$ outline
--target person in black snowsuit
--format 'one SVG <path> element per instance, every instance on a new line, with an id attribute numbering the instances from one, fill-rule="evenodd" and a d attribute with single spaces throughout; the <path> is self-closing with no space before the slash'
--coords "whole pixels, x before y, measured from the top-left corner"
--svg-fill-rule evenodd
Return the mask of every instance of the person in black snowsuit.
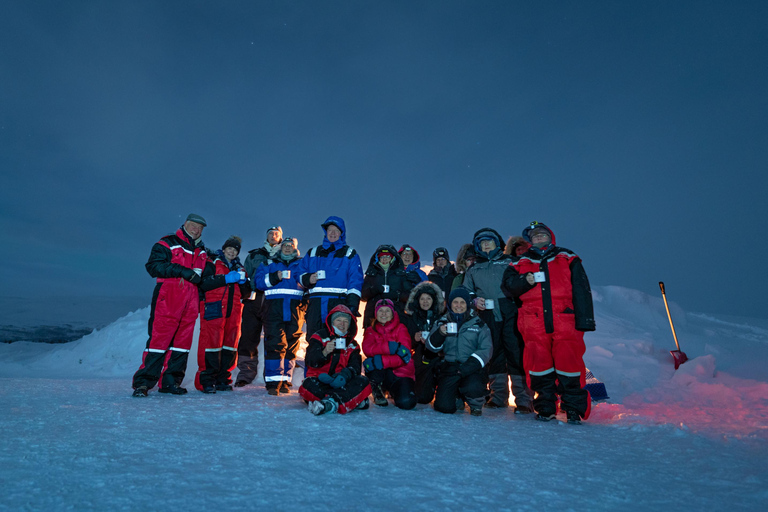
<path id="1" fill-rule="evenodd" d="M 453 282 L 457 274 L 456 270 L 451 263 L 448 251 L 445 247 L 439 247 L 433 251 L 433 268 L 428 275 L 428 280 L 438 285 L 446 298 L 450 293 Z"/>
<path id="2" fill-rule="evenodd" d="M 398 314 L 402 316 L 410 291 L 415 283 L 419 282 L 418 274 L 406 272 L 401 259 L 394 246 L 385 244 L 378 247 L 376 251 L 371 257 L 369 264 L 364 276 L 362 291 L 362 300 L 366 301 L 363 326 L 367 328 L 375 322 L 375 304 L 382 299 L 390 299 L 394 304 Z"/>
<path id="3" fill-rule="evenodd" d="M 435 353 L 426 350 L 425 346 L 428 336 L 424 337 L 424 333 L 428 333 L 446 310 L 443 292 L 437 284 L 430 282 L 422 282 L 413 288 L 409 297 L 402 320 L 407 328 L 412 339 L 413 355 L 415 366 L 415 391 L 418 403 L 427 404 L 433 400 L 435 392 L 436 380 L 435 369 L 440 362 Z"/>
<path id="4" fill-rule="evenodd" d="M 242 387 L 252 383 L 257 375 L 259 358 L 258 357 L 258 349 L 264 325 L 264 291 L 257 288 L 253 280 L 259 266 L 266 264 L 279 253 L 283 235 L 281 226 L 273 226 L 266 231 L 266 240 L 263 246 L 250 250 L 245 260 L 244 265 L 251 284 L 252 293 L 242 299 L 243 307 L 240 339 L 238 343 L 238 375 L 234 387 Z"/>

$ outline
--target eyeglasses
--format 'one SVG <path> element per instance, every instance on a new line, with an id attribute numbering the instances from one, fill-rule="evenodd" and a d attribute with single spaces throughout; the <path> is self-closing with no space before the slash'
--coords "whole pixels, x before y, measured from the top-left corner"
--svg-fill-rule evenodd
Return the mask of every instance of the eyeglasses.
<path id="1" fill-rule="evenodd" d="M 531 239 L 535 238 L 546 237 L 544 238 L 549 238 L 550 236 L 549 234 L 542 232 L 539 232 L 531 234 Z"/>

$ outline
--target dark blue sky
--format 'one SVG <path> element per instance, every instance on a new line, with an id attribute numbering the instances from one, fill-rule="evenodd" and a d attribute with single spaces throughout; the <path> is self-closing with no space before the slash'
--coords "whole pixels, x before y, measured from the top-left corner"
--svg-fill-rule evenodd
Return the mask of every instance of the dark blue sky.
<path id="1" fill-rule="evenodd" d="M 277 222 L 298 239 L 301 253 L 322 240 L 321 221 L 331 214 L 346 218 L 349 240 L 366 262 L 378 243 L 412 244 L 428 262 L 433 248 L 445 244 L 453 254 L 480 227 L 491 226 L 506 236 L 519 233 L 533 219 L 552 226 L 559 244 L 580 253 L 593 285 L 621 285 L 658 295 L 658 280 L 665 280 L 670 298 L 689 311 L 764 317 L 768 272 L 764 271 L 768 143 L 768 2 L 513 2 L 509 1 L 273 2 L 49 2 L 6 1 L 0 8 L 0 219 L 8 271 L 0 278 L 2 295 L 146 295 L 148 304 L 153 283 L 143 268 L 152 244 L 194 211 L 209 219 L 203 240 L 217 249 L 231 233 L 243 236 L 245 250 L 262 244 L 266 227 Z"/>

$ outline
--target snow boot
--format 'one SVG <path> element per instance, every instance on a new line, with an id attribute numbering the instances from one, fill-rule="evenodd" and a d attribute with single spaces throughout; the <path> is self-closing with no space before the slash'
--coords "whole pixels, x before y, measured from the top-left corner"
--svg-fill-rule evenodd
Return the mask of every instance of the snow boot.
<path id="1" fill-rule="evenodd" d="M 320 401 L 315 401 L 309 402 L 308 406 L 308 410 L 314 415 L 320 415 L 328 413 L 335 413 L 338 408 L 338 403 L 334 400 L 330 398 L 326 398 Z"/>
<path id="2" fill-rule="evenodd" d="M 520 406 L 516 406 L 515 409 L 514 414 L 530 414 L 534 412 L 533 406 L 529 404 L 529 405 Z"/>
<path id="3" fill-rule="evenodd" d="M 238 388 L 246 386 L 250 384 L 250 383 L 244 380 L 238 380 L 234 385 L 234 387 Z"/>
<path id="4" fill-rule="evenodd" d="M 286 381 L 281 381 L 278 386 L 278 392 L 281 394 L 290 394 L 291 392 L 291 384 Z"/>
<path id="5" fill-rule="evenodd" d="M 148 388 L 145 386 L 138 386 L 134 391 L 132 395 L 134 397 L 147 397 L 148 395 Z"/>
<path id="6" fill-rule="evenodd" d="M 206 394 L 215 394 L 216 392 L 216 387 L 212 385 L 204 385 L 202 388 L 202 392 Z"/>
<path id="7" fill-rule="evenodd" d="M 471 408 L 470 411 L 470 415 L 473 416 L 482 416 L 482 408 Z"/>
<path id="8" fill-rule="evenodd" d="M 556 417 L 557 416 L 553 413 L 538 413 L 535 418 L 536 420 L 546 422 L 550 421 Z"/>
<path id="9" fill-rule="evenodd" d="M 576 425 L 580 425 L 581 423 L 581 418 L 580 414 L 576 411 L 572 410 L 568 410 L 566 411 L 567 419 L 567 423 Z"/>
<path id="10" fill-rule="evenodd" d="M 278 386 L 275 384 L 270 384 L 266 386 L 266 387 L 268 394 L 272 396 L 277 396 L 279 392 L 278 390 Z"/>
<path id="11" fill-rule="evenodd" d="M 167 387 L 163 387 L 158 390 L 159 393 L 178 395 L 182 395 L 187 394 L 187 389 L 176 385 Z"/>
<path id="12" fill-rule="evenodd" d="M 215 390 L 218 391 L 233 391 L 233 389 L 232 385 L 225 383 L 217 383 L 215 386 Z"/>
<path id="13" fill-rule="evenodd" d="M 367 410 L 369 408 L 370 404 L 370 402 L 368 398 L 365 398 L 355 409 L 363 410 Z"/>
<path id="14" fill-rule="evenodd" d="M 370 383 L 374 400 L 374 404 L 378 406 L 384 407 L 388 406 L 388 401 L 385 396 L 380 384 L 372 382 Z"/>

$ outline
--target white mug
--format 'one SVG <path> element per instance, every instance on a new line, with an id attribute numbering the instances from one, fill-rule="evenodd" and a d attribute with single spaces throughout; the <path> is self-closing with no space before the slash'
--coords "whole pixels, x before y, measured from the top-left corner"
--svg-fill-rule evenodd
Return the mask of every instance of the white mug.
<path id="1" fill-rule="evenodd" d="M 199 276 L 201 276 L 203 268 L 193 268 L 193 271 Z"/>
<path id="2" fill-rule="evenodd" d="M 491 310 L 494 309 L 495 305 L 495 301 L 492 299 L 485 299 L 484 301 L 485 307 L 487 310 Z"/>
<path id="3" fill-rule="evenodd" d="M 429 331 L 421 331 L 421 333 L 422 341 L 426 341 L 428 339 L 429 335 Z"/>
<path id="4" fill-rule="evenodd" d="M 456 334 L 457 332 L 457 323 L 453 322 L 450 322 L 446 324 L 447 332 L 449 334 Z"/>
<path id="5" fill-rule="evenodd" d="M 390 286 L 385 284 L 384 286 L 383 284 L 384 292 L 385 293 L 389 293 L 390 289 Z"/>
<path id="6" fill-rule="evenodd" d="M 335 349 L 339 349 L 342 350 L 346 349 L 346 339 L 344 338 L 336 338 L 335 341 Z"/>
<path id="7" fill-rule="evenodd" d="M 537 283 L 544 282 L 546 281 L 546 277 L 544 272 L 540 271 L 541 272 L 535 272 L 533 273 L 535 282 Z"/>
<path id="8" fill-rule="evenodd" d="M 245 271 L 239 271 L 240 280 L 244 280 L 246 279 L 246 275 Z"/>
<path id="9" fill-rule="evenodd" d="M 317 270 L 316 274 L 318 279 L 324 279 L 326 278 L 326 274 L 325 270 Z"/>
<path id="10" fill-rule="evenodd" d="M 284 279 L 290 279 L 291 275 L 291 271 L 289 270 L 283 270 L 285 271 L 281 271 L 281 277 Z"/>

